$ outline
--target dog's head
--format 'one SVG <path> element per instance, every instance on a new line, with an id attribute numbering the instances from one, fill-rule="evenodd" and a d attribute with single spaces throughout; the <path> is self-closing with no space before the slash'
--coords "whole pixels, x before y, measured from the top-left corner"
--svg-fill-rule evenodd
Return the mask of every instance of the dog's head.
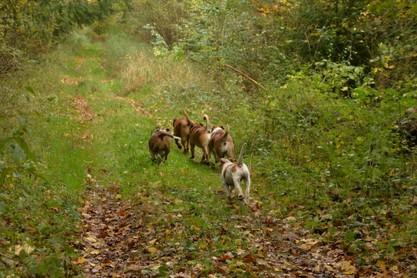
<path id="1" fill-rule="evenodd" d="M 221 170 L 226 163 L 230 163 L 231 161 L 228 159 L 224 158 L 220 158 L 220 165 L 219 166 Z"/>
<path id="2" fill-rule="evenodd" d="M 168 128 L 162 128 L 159 126 L 157 126 L 154 131 L 153 130 L 152 136 L 156 136 L 162 140 L 164 139 L 162 138 L 166 137 L 173 138 L 173 136 L 171 130 Z"/>

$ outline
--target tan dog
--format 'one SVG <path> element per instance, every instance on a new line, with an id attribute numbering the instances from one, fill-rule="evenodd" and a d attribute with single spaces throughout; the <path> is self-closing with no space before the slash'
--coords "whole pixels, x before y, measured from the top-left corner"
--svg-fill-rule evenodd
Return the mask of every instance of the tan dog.
<path id="1" fill-rule="evenodd" d="M 176 118 L 173 120 L 174 136 L 176 136 L 180 138 L 180 139 L 177 138 L 174 140 L 178 148 L 180 149 L 184 148 L 183 152 L 184 154 L 188 153 L 189 149 L 189 144 L 190 128 L 195 122 L 189 118 L 189 117 L 187 113 L 184 108 L 182 111 L 185 116 L 185 118 Z M 181 146 L 179 142 L 179 141 L 181 140 Z"/>
<path id="2" fill-rule="evenodd" d="M 234 150 L 234 146 L 232 138 L 229 133 L 228 130 L 228 126 L 226 131 L 221 127 L 217 127 L 213 130 L 209 143 L 209 152 L 214 154 L 216 164 L 221 158 L 222 158 L 226 156 L 229 160 L 234 161 L 234 156 L 233 154 Z"/>
<path id="3" fill-rule="evenodd" d="M 172 137 L 173 138 L 174 138 L 169 129 L 162 130 L 158 126 L 151 136 L 148 143 L 150 153 L 152 161 L 159 164 L 160 163 L 166 161 L 171 148 Z"/>
<path id="4" fill-rule="evenodd" d="M 245 203 L 248 204 L 251 184 L 250 173 L 247 165 L 243 163 L 243 153 L 245 144 L 242 148 L 237 162 L 233 162 L 227 159 L 223 158 L 220 159 L 221 163 L 220 170 L 221 168 L 221 176 L 223 187 L 226 192 L 229 203 L 231 200 L 231 195 L 233 190 L 236 189 L 238 192 L 238 200 L 244 200 Z M 242 189 L 240 185 L 241 181 L 244 181 L 246 186 L 245 196 L 243 196 Z"/>
<path id="5" fill-rule="evenodd" d="M 195 159 L 195 146 L 196 146 L 202 149 L 203 153 L 201 163 L 208 164 L 210 163 L 210 156 L 208 148 L 212 127 L 209 121 L 209 117 L 206 115 L 204 115 L 203 118 L 206 122 L 206 127 L 201 124 L 195 123 L 195 124 L 191 126 L 190 133 L 190 140 L 189 140 L 191 152 L 191 159 Z"/>

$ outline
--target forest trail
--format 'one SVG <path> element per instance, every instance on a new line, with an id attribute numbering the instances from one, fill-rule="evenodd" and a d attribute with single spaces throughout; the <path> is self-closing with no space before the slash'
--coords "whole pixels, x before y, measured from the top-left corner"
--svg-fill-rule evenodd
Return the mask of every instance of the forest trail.
<path id="1" fill-rule="evenodd" d="M 122 200 L 119 193 L 120 185 L 116 184 L 107 188 L 100 186 L 92 176 L 88 175 L 86 182 L 90 186 L 82 212 L 82 233 L 83 251 L 77 263 L 83 266 L 83 274 L 87 277 L 169 277 L 200 277 L 226 277 L 238 273 L 246 273 L 254 277 L 353 277 L 357 270 L 353 263 L 347 259 L 342 251 L 317 239 L 311 238 L 305 230 L 293 223 L 294 219 L 290 217 L 283 220 L 274 219 L 263 214 L 259 203 L 253 203 L 253 214 L 248 216 L 230 215 L 231 219 L 252 244 L 247 250 L 238 248 L 235 252 L 225 252 L 220 256 L 212 256 L 210 259 L 214 269 L 207 272 L 201 263 L 182 267 L 173 272 L 183 259 L 192 258 L 192 253 L 201 251 L 188 249 L 176 242 L 172 242 L 169 237 L 174 233 L 184 234 L 188 228 L 196 229 L 196 227 L 186 227 L 175 221 L 183 216 L 178 213 L 169 213 L 162 207 L 173 201 L 166 198 L 159 192 L 153 196 L 141 195 L 142 202 L 138 207 L 127 200 Z M 189 240 L 193 241 L 202 236 L 207 246 L 211 246 L 214 235 L 201 232 Z M 218 236 L 232 236 L 227 225 L 219 227 Z M 234 210 L 240 210 L 239 206 L 234 205 Z"/>
<path id="2" fill-rule="evenodd" d="M 310 1 L 307 6 L 301 1 L 153 1 L 148 0 L 74 1 L 5 1 L 0 7 L 7 15 L 0 28 L 3 40 L 0 46 L 0 253 L 0 277 L 372 277 L 417 277 L 417 157 L 415 126 L 417 119 L 417 47 L 417 5 L 411 1 Z M 252 182 L 249 203 L 242 203 L 236 196 L 229 203 L 223 191 L 220 172 L 212 157 L 210 166 L 199 164 L 202 153 L 198 147 L 195 156 L 186 155 L 173 144 L 167 161 L 156 166 L 149 157 L 148 140 L 155 128 L 172 128 L 172 121 L 187 114 L 196 122 L 204 122 L 203 115 L 209 115 L 212 126 L 224 126 L 233 138 L 235 153 L 245 145 L 244 161 L 249 166 Z"/>
<path id="3" fill-rule="evenodd" d="M 83 268 L 82 274 L 88 277 L 167 277 L 170 273 L 171 277 L 224 277 L 247 274 L 253 277 L 353 277 L 357 270 L 354 264 L 335 245 L 331 245 L 309 235 L 308 231 L 296 223 L 296 218 L 291 216 L 285 219 L 277 219 L 263 212 L 261 201 L 251 200 L 249 214 L 242 214 L 243 205 L 239 203 L 228 204 L 231 213 L 225 217 L 229 223 L 216 222 L 217 227 L 206 231 L 195 225 L 187 227 L 182 220 L 186 216 L 187 206 L 181 199 L 168 197 L 162 190 L 149 191 L 141 189 L 134 201 L 121 197 L 121 183 L 116 181 L 104 180 L 102 184 L 94 176 L 108 170 L 88 168 L 85 180 L 86 192 L 84 205 L 81 209 L 82 220 L 81 225 L 81 255 L 73 262 Z M 84 97 L 73 98 L 74 105 L 81 123 L 94 122 L 96 115 Z M 216 252 L 216 256 L 205 257 L 205 262 L 194 259 L 215 248 L 214 241 L 221 240 L 244 241 L 250 243 L 244 247 L 238 243 L 235 249 Z M 117 97 L 116 99 L 133 107 L 135 112 L 149 117 L 154 117 L 132 99 Z M 224 194 L 219 187 L 212 202 L 226 203 Z M 191 248 L 187 245 L 198 241 L 198 248 Z M 172 205 L 178 205 L 178 210 L 167 210 Z M 84 137 L 94 141 L 95 136 L 86 135 Z M 86 128 L 81 134 L 91 134 Z M 90 125 L 81 124 L 80 130 Z M 241 233 L 236 237 L 235 229 Z M 209 201 L 201 199 L 201 204 Z M 207 259 L 211 267 L 207 268 Z M 228 224 L 234 225 L 232 230 Z M 187 243 L 180 242 L 186 239 Z"/>
<path id="4" fill-rule="evenodd" d="M 87 146 L 91 159 L 98 162 L 89 163 L 86 170 L 84 203 L 80 211 L 81 216 L 79 256 L 73 262 L 86 277 L 309 277 L 353 277 L 358 271 L 352 258 L 346 257 L 336 244 L 323 242 L 297 223 L 296 215 L 281 219 L 275 218 L 271 212 L 263 211 L 262 202 L 257 200 L 255 180 L 252 199 L 248 206 L 237 200 L 228 205 L 218 179 L 218 170 L 194 163 L 188 166 L 190 160 L 175 148 L 170 155 L 170 160 L 162 166 L 153 165 L 148 157 L 147 140 L 153 125 L 158 119 L 137 99 L 119 96 L 109 91 L 103 92 L 103 77 L 85 74 L 81 77 L 67 77 L 61 80 L 68 88 L 68 99 L 71 103 L 72 110 L 80 125 L 74 130 L 77 134 L 67 136 L 80 137 Z M 76 57 L 75 70 L 77 76 L 85 65 L 84 72 L 98 72 L 88 69 L 88 64 L 96 67 L 102 63 L 99 56 L 95 57 Z M 129 144 L 141 149 L 140 155 L 129 154 L 128 164 L 120 159 L 116 152 L 118 148 L 130 148 Z M 137 125 L 147 131 L 142 133 L 139 138 L 124 130 L 128 119 L 141 120 Z M 86 82 L 95 83 L 93 92 L 79 93 L 77 84 L 85 84 Z M 126 185 L 121 177 L 130 174 L 135 182 L 126 196 Z M 130 143 L 122 143 L 123 131 L 131 136 Z M 122 168 L 132 164 L 136 165 L 135 172 Z"/>

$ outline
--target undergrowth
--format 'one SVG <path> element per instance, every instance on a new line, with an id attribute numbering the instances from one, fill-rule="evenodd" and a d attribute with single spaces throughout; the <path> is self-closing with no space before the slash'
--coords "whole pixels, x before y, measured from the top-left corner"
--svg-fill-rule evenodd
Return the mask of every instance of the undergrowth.
<path id="1" fill-rule="evenodd" d="M 351 91 L 351 97 L 340 97 L 333 92 L 333 85 L 323 81 L 322 75 L 303 70 L 287 77 L 284 85 L 248 94 L 241 86 L 242 76 L 228 74 L 229 78 L 210 82 L 210 73 L 194 65 L 192 73 L 176 71 L 178 79 L 166 79 L 167 72 L 172 72 L 172 65 L 180 62 L 189 67 L 186 58 L 179 58 L 174 48 L 155 60 L 149 60 L 150 53 L 139 52 L 134 59 L 127 59 L 133 66 L 124 66 L 122 75 L 126 84 L 125 93 L 144 104 L 146 108 L 155 113 L 158 123 L 166 126 L 170 124 L 172 118 L 180 116 L 180 110 L 185 107 L 192 118 L 201 121 L 204 113 L 209 114 L 212 124 L 229 126 L 238 149 L 244 143 L 249 143 L 245 157 L 253 174 L 255 197 L 264 203 L 265 210 L 280 218 L 294 217 L 314 233 L 341 246 L 348 255 L 357 254 L 357 264 L 365 267 L 381 261 L 394 265 L 404 253 L 411 252 L 416 245 L 415 236 L 417 232 L 414 226 L 416 219 L 415 197 L 416 192 L 415 171 L 416 166 L 415 152 L 404 151 L 404 144 L 395 132 L 395 126 L 403 116 L 406 109 L 416 104 L 413 94 L 401 94 L 392 90 L 377 92 L 365 84 Z M 136 80 L 147 75 L 152 81 Z M 146 74 L 136 72 L 139 68 L 146 68 Z M 137 64 L 150 66 L 137 68 Z"/>
<path id="2" fill-rule="evenodd" d="M 83 200 L 86 175 L 93 175 L 102 186 L 121 184 L 123 197 L 139 202 L 150 199 L 159 211 L 175 211 L 182 216 L 175 220 L 190 229 L 176 239 L 190 252 L 207 242 L 185 241 L 185 237 L 222 230 L 244 237 L 230 225 L 222 226 L 229 214 L 249 215 L 248 208 L 241 206 L 229 207 L 219 195 L 221 191 L 218 169 L 205 167 L 193 162 L 174 147 L 165 165 L 155 166 L 150 162 L 146 143 L 155 125 L 171 127 L 173 117 L 180 117 L 184 107 L 193 119 L 202 121 L 202 114 L 208 114 L 214 125 L 228 125 L 238 150 L 246 142 L 245 162 L 250 166 L 253 183 L 252 197 L 261 202 L 264 212 L 279 219 L 288 219 L 308 228 L 311 233 L 341 247 L 348 255 L 355 256 L 358 266 L 369 267 L 381 261 L 392 266 L 398 264 L 409 265 L 412 273 L 412 257 L 405 255 L 416 248 L 416 198 L 417 192 L 415 151 L 405 152 L 393 128 L 405 109 L 416 104 L 413 95 L 404 96 L 388 90 L 376 99 L 369 88 L 357 88 L 349 99 L 335 96 L 319 75 L 303 71 L 287 78 L 287 84 L 250 94 L 240 87 L 243 77 L 230 74 L 227 80 L 216 80 L 204 68 L 191 63 L 171 50 L 163 57 L 154 57 L 152 49 L 144 45 L 122 32 L 122 27 L 106 34 L 102 29 L 99 42 L 92 39 L 96 34 L 89 28 L 76 32 L 43 64 L 33 65 L 43 70 L 20 78 L 21 83 L 12 80 L 2 82 L 14 104 L 1 114 L 2 142 L 11 137 L 16 138 L 1 145 L 1 170 L 4 175 L 0 197 L 1 234 L 0 243 L 0 268 L 5 275 L 54 276 L 74 275 L 77 271 L 69 262 L 77 256 L 78 208 Z M 214 250 L 231 250 L 236 241 L 225 237 L 216 239 Z M 154 194 L 161 194 L 171 201 L 162 208 Z M 77 106 L 82 99 L 89 106 Z M 17 95 L 28 96 L 21 99 Z"/>

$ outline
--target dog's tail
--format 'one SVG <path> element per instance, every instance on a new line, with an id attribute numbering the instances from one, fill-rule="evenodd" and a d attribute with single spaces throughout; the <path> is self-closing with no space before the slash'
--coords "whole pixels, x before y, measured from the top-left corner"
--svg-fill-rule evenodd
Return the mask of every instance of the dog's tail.
<path id="1" fill-rule="evenodd" d="M 244 143 L 241 149 L 237 163 L 240 168 L 243 164 L 243 155 L 244 149 L 246 145 L 246 143 Z"/>
<path id="2" fill-rule="evenodd" d="M 190 126 L 196 123 L 189 117 L 189 116 L 185 109 L 182 110 L 182 111 L 184 115 L 186 118 L 188 125 Z"/>
<path id="3" fill-rule="evenodd" d="M 157 131 L 158 133 L 158 137 L 162 139 L 160 140 L 162 140 L 164 136 L 167 136 L 171 138 L 175 138 L 174 137 L 169 131 L 163 130 L 159 130 Z"/>
<path id="4" fill-rule="evenodd" d="M 228 138 L 229 130 L 229 125 L 227 125 L 225 131 L 225 132 L 222 138 L 222 143 L 226 142 L 227 136 Z"/>
<path id="5" fill-rule="evenodd" d="M 206 122 L 206 132 L 210 133 L 212 130 L 212 126 L 209 120 L 209 119 L 208 115 L 204 114 L 203 116 L 203 120 L 207 121 Z"/>

